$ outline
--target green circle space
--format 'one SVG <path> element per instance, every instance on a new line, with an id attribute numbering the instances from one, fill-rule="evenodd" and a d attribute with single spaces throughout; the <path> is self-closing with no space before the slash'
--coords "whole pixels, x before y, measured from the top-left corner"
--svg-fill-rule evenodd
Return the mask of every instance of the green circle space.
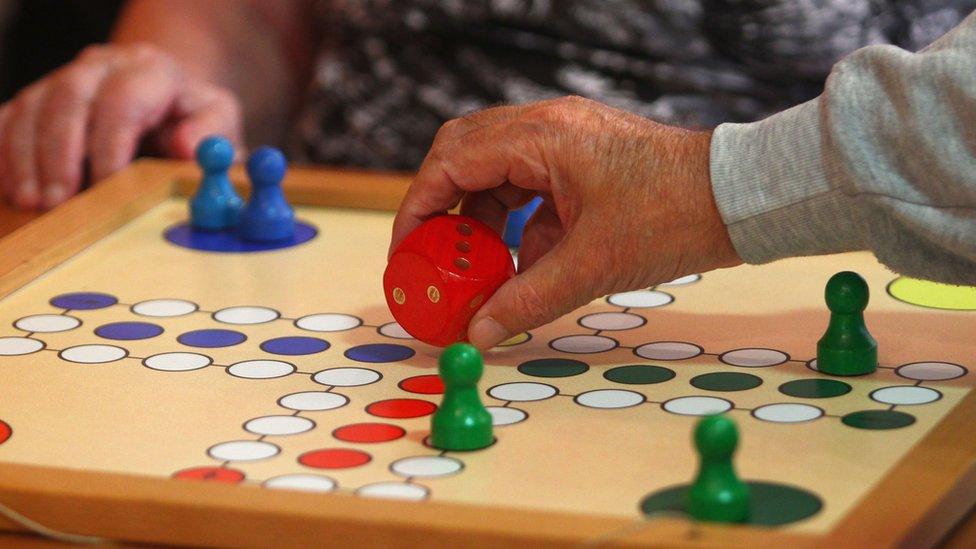
<path id="1" fill-rule="evenodd" d="M 571 359 L 557 358 L 545 358 L 528 361 L 521 364 L 517 367 L 518 371 L 526 375 L 537 377 L 549 378 L 568 377 L 578 375 L 584 373 L 589 370 L 589 365 L 581 361 Z"/>
<path id="2" fill-rule="evenodd" d="M 697 388 L 704 390 L 726 392 L 747 390 L 757 387 L 762 384 L 762 379 L 756 375 L 738 372 L 714 372 L 696 376 L 690 380 L 691 385 Z"/>
<path id="3" fill-rule="evenodd" d="M 779 391 L 786 395 L 801 398 L 830 398 L 840 396 L 849 393 L 852 389 L 851 385 L 841 381 L 830 379 L 801 379 L 783 383 L 779 387 Z"/>
<path id="4" fill-rule="evenodd" d="M 611 368 L 604 372 L 603 377 L 610 381 L 625 384 L 654 384 L 668 381 L 676 376 L 675 372 L 669 368 L 653 365 L 627 365 Z"/>
<path id="5" fill-rule="evenodd" d="M 865 410 L 850 413 L 842 417 L 842 422 L 846 425 L 860 429 L 877 430 L 884 430 L 901 428 L 913 424 L 916 420 L 914 416 L 903 412 L 891 410 Z"/>
<path id="6" fill-rule="evenodd" d="M 800 521 L 815 515 L 824 507 L 820 496 L 801 488 L 772 482 L 746 481 L 750 491 L 750 512 L 747 524 L 767 526 L 779 526 Z M 648 516 L 663 512 L 678 513 L 685 513 L 685 493 L 691 486 L 686 484 L 669 488 L 650 494 L 641 501 L 639 507 L 641 512 Z"/>

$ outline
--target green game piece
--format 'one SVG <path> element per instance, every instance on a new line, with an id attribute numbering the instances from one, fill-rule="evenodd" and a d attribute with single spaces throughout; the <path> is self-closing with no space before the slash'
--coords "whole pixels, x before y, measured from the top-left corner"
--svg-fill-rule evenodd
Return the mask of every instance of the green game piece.
<path id="1" fill-rule="evenodd" d="M 480 449 L 493 444 L 492 417 L 483 404 L 478 393 L 477 384 L 483 373 L 483 363 L 481 355 L 475 347 L 464 343 L 456 343 L 446 348 L 439 359 L 439 373 L 445 387 L 444 395 L 441 405 L 432 417 L 431 428 L 431 445 L 438 449 L 459 451 Z"/>
<path id="2" fill-rule="evenodd" d="M 826 285 L 825 294 L 826 303 L 831 312 L 828 328 L 817 344 L 817 370 L 826 374 L 846 376 L 870 374 L 877 369 L 877 344 L 866 328 L 863 313 L 869 301 L 869 289 L 864 279 L 855 272 L 845 271 L 833 275 Z"/>
<path id="3" fill-rule="evenodd" d="M 694 439 L 695 445 L 700 457 L 700 464 L 697 476 L 686 494 L 686 511 L 695 519 L 705 521 L 731 523 L 745 522 L 749 519 L 750 509 L 750 489 L 736 474 L 732 462 L 732 457 L 738 442 L 738 433 L 735 423 L 729 418 L 718 414 L 702 419 L 695 428 Z"/>

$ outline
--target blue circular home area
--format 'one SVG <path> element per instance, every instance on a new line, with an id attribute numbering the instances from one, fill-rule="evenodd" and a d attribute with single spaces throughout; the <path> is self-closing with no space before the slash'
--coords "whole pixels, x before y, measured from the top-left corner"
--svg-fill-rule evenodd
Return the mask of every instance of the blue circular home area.
<path id="1" fill-rule="evenodd" d="M 415 353 L 414 349 L 402 345 L 392 344 L 365 344 L 348 349 L 344 354 L 348 358 L 359 362 L 374 363 L 381 363 L 401 361 L 412 357 Z"/>
<path id="2" fill-rule="evenodd" d="M 165 330 L 160 326 L 154 324 L 142 322 L 116 322 L 102 325 L 95 329 L 95 334 L 106 339 L 127 341 L 134 340 L 148 339 L 162 334 Z"/>
<path id="3" fill-rule="evenodd" d="M 227 347 L 239 344 L 243 342 L 247 339 L 245 335 L 237 331 L 222 329 L 202 329 L 183 333 L 177 339 L 178 342 L 184 345 L 195 347 L 208 348 L 214 348 Z"/>
<path id="4" fill-rule="evenodd" d="M 106 308 L 116 304 L 119 300 L 114 296 L 102 293 L 88 292 L 79 292 L 58 295 L 50 300 L 50 304 L 56 307 L 74 310 L 92 310 Z"/>
<path id="5" fill-rule="evenodd" d="M 235 230 L 207 231 L 194 229 L 190 224 L 185 222 L 173 226 L 166 230 L 164 234 L 165 239 L 171 243 L 185 248 L 202 251 L 225 253 L 245 253 L 275 250 L 287 248 L 299 245 L 309 241 L 317 235 L 317 229 L 311 225 L 300 221 L 296 221 L 294 235 L 289 239 L 267 242 L 250 241 L 239 237 Z"/>
<path id="6" fill-rule="evenodd" d="M 264 341 L 260 346 L 263 351 L 274 354 L 283 355 L 306 355 L 321 352 L 328 349 L 331 345 L 326 341 L 318 338 L 301 336 L 289 336 L 276 338 Z"/>

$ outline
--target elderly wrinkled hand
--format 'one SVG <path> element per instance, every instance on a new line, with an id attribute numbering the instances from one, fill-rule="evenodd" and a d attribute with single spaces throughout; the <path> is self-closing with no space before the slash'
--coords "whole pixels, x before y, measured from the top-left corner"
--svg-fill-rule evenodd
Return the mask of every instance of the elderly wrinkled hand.
<path id="1" fill-rule="evenodd" d="M 519 333 L 546 323 L 602 295 L 646 287 L 685 275 L 740 264 L 712 196 L 709 175 L 710 132 L 696 132 L 666 126 L 586 99 L 569 97 L 526 105 L 491 108 L 447 123 L 441 128 L 395 219 L 391 249 L 425 220 L 461 204 L 461 213 L 477 218 L 501 232 L 507 213 L 539 195 L 545 200 L 525 228 L 519 256 L 519 274 L 502 286 L 474 316 L 468 330 L 469 341 L 484 349 Z"/>

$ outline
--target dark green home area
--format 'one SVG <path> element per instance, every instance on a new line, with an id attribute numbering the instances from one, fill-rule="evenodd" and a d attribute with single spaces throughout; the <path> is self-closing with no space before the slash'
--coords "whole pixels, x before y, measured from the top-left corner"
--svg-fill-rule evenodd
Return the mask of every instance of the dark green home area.
<path id="1" fill-rule="evenodd" d="M 750 492 L 750 512 L 746 524 L 769 526 L 780 526 L 800 521 L 815 515 L 823 508 L 823 501 L 815 494 L 797 487 L 777 483 L 749 481 L 746 482 Z M 658 513 L 685 513 L 684 493 L 690 486 L 685 484 L 665 489 L 651 494 L 643 499 L 640 504 L 640 511 L 647 516 L 652 516 Z"/>
<path id="2" fill-rule="evenodd" d="M 727 392 L 748 390 L 757 387 L 762 384 L 762 378 L 751 374 L 736 372 L 714 372 L 696 376 L 690 380 L 691 385 L 699 389 L 711 391 Z"/>
<path id="3" fill-rule="evenodd" d="M 842 417 L 842 421 L 844 424 L 852 427 L 871 430 L 884 430 L 901 428 L 913 424 L 916 420 L 914 416 L 903 412 L 891 410 L 865 410 L 848 414 Z"/>
<path id="4" fill-rule="evenodd" d="M 581 361 L 561 358 L 546 358 L 528 361 L 521 364 L 516 368 L 523 374 L 535 377 L 552 378 L 565 377 L 569 377 L 585 373 L 590 368 L 587 364 Z"/>
<path id="5" fill-rule="evenodd" d="M 674 371 L 664 367 L 652 365 L 628 365 L 611 368 L 604 372 L 603 377 L 608 380 L 619 383 L 636 385 L 643 384 L 652 384 L 661 383 L 673 379 L 676 375 Z"/>
<path id="6" fill-rule="evenodd" d="M 786 382 L 779 386 L 779 391 L 786 395 L 801 398 L 830 398 L 840 396 L 848 393 L 853 389 L 850 385 L 842 381 L 827 379 L 803 379 Z"/>

